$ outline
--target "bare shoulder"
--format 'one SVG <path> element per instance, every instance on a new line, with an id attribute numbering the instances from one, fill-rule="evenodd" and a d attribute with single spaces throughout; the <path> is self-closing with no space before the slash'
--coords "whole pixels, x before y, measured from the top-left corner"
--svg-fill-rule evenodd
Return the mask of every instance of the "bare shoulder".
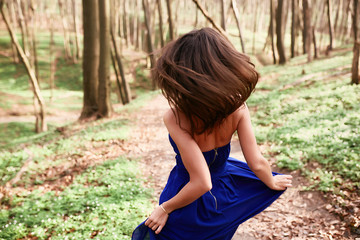
<path id="1" fill-rule="evenodd" d="M 188 131 L 190 128 L 190 123 L 188 119 L 180 112 L 170 109 L 164 114 L 163 119 L 165 125 L 168 129 L 168 130 L 176 128 L 180 129 L 184 131 Z"/>
<path id="2" fill-rule="evenodd" d="M 171 109 L 169 109 L 164 113 L 163 118 L 163 120 L 166 126 L 176 123 L 176 117 L 174 113 Z"/>
<path id="3" fill-rule="evenodd" d="M 248 112 L 248 108 L 245 102 L 244 104 L 237 109 L 232 115 L 233 121 L 233 123 L 237 126 L 238 124 L 246 113 Z"/>

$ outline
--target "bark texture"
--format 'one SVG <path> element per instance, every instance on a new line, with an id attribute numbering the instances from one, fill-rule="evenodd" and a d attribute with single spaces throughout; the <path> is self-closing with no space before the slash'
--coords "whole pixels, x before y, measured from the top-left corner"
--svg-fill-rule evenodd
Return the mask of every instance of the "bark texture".
<path id="1" fill-rule="evenodd" d="M 283 4 L 283 0 L 278 0 L 278 4 L 276 16 L 276 28 L 277 42 L 277 46 L 279 58 L 279 64 L 284 64 L 286 61 L 285 53 L 284 49 L 283 38 L 283 30 L 282 25 L 283 21 L 282 20 Z"/>
<path id="2" fill-rule="evenodd" d="M 83 107 L 80 119 L 84 119 L 89 118 L 96 114 L 98 110 L 97 94 L 98 84 L 99 51 L 99 27 L 98 4 L 97 0 L 82 0 L 83 12 L 83 25 L 84 37 L 83 60 L 83 90 L 84 94 L 83 99 Z"/>
<path id="3" fill-rule="evenodd" d="M 111 62 L 110 53 L 110 4 L 109 0 L 99 0 L 99 18 L 100 52 L 100 61 L 98 71 L 99 82 L 98 89 L 98 106 L 99 108 L 98 113 L 98 117 L 102 118 L 105 117 L 110 117 L 112 113 L 112 109 L 110 99 L 110 90 L 111 86 L 110 79 L 110 60 Z"/>

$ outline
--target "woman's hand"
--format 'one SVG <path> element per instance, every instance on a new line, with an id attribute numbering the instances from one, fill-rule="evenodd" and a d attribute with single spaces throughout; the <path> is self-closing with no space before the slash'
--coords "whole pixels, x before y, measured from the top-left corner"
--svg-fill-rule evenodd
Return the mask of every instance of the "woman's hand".
<path id="1" fill-rule="evenodd" d="M 145 221 L 145 225 L 152 229 L 157 234 L 159 234 L 165 225 L 167 221 L 169 215 L 159 206 L 154 209 L 149 218 Z"/>
<path id="2" fill-rule="evenodd" d="M 270 189 L 281 191 L 279 190 L 284 190 L 288 187 L 292 187 L 292 176 L 290 175 L 276 175 L 274 176 L 273 177 L 273 181 L 274 179 L 273 186 L 269 188 L 272 188 Z"/>

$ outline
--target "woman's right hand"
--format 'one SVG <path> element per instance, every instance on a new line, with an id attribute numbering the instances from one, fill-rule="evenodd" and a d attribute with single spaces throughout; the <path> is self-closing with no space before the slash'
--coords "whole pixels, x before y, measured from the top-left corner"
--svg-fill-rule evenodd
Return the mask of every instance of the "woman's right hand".
<path id="1" fill-rule="evenodd" d="M 274 190 L 278 190 L 279 191 L 284 190 L 288 187 L 292 187 L 292 176 L 290 175 L 279 175 L 281 174 L 273 176 L 273 179 L 274 181 L 271 187 L 270 188 Z"/>
<path id="2" fill-rule="evenodd" d="M 166 223 L 169 216 L 164 210 L 162 210 L 160 206 L 157 206 L 151 214 L 149 218 L 145 221 L 145 225 L 152 229 L 157 234 L 159 234 Z"/>

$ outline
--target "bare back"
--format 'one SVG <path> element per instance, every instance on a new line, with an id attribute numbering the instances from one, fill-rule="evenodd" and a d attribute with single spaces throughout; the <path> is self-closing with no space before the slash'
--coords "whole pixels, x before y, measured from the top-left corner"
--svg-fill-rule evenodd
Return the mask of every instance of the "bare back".
<path id="1" fill-rule="evenodd" d="M 215 127 L 210 133 L 206 132 L 201 134 L 196 135 L 195 134 L 193 138 L 199 147 L 202 152 L 209 151 L 216 148 L 221 147 L 227 144 L 231 141 L 232 136 L 237 129 L 238 123 L 241 117 L 242 112 L 240 108 L 228 116 L 220 125 Z M 190 125 L 189 120 L 184 117 L 181 113 L 179 117 L 180 119 L 181 126 L 184 130 L 189 131 L 190 129 Z M 169 109 L 166 115 L 170 114 L 173 115 L 174 113 Z"/>

